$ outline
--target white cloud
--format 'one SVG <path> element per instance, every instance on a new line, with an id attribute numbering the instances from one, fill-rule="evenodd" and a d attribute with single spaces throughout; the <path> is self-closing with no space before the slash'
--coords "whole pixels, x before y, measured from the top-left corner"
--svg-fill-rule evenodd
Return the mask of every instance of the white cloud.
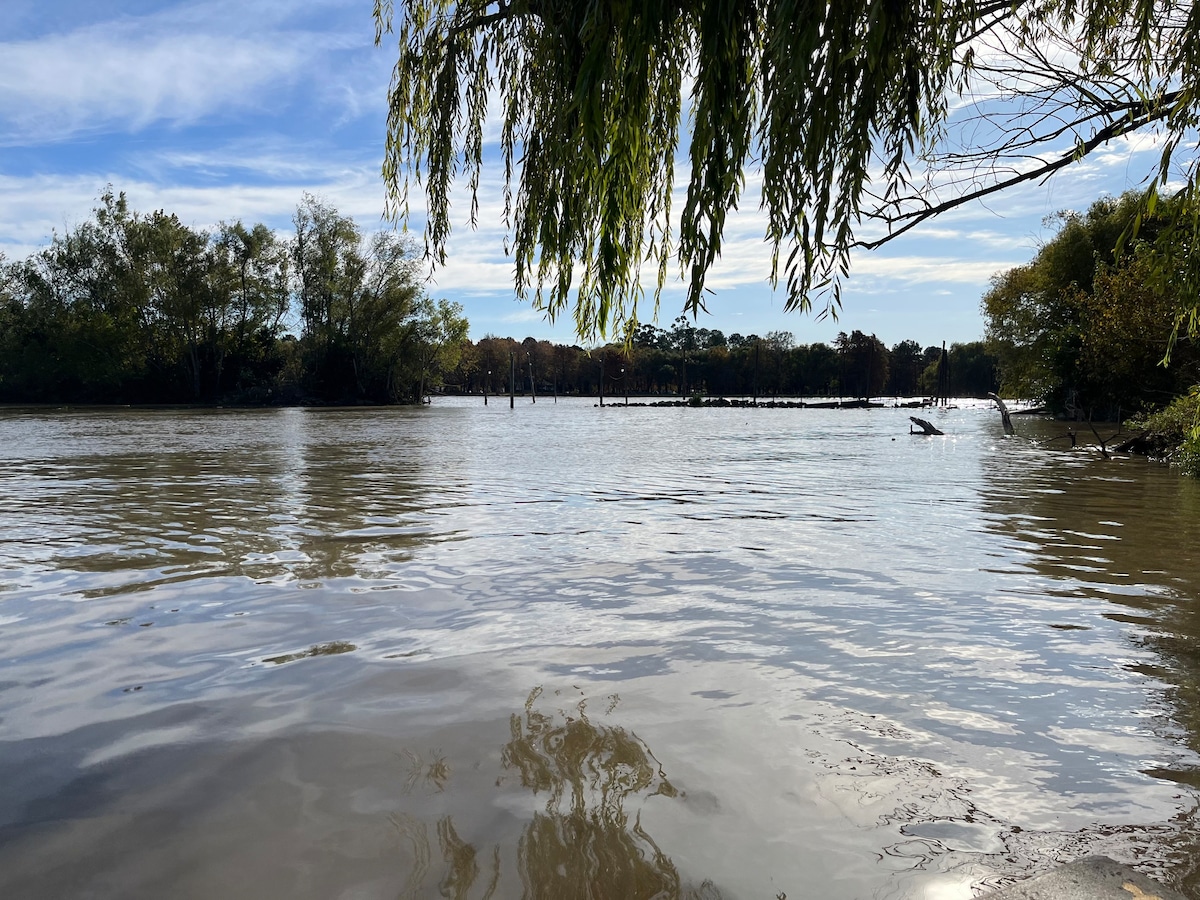
<path id="1" fill-rule="evenodd" d="M 0 145 L 24 146 L 110 131 L 140 132 L 157 123 L 185 126 L 218 114 L 260 111 L 269 115 L 278 107 L 279 92 L 303 80 L 308 84 L 308 101 L 333 110 L 330 127 L 364 114 L 370 103 L 383 103 L 390 55 L 371 48 L 372 26 L 368 8 L 358 17 L 343 16 L 338 27 L 326 28 L 316 17 L 329 3 L 266 4 L 220 0 L 168 7 L 148 16 L 123 16 L 78 27 L 71 31 L 36 34 L 0 43 L 0 122 L 5 125 Z M 355 65 L 335 65 L 329 55 L 349 50 L 356 59 Z"/>
<path id="2" fill-rule="evenodd" d="M 1010 260 L 968 260 L 951 256 L 919 255 L 896 256 L 877 254 L 856 255 L 852 269 L 852 280 L 856 281 L 861 278 L 875 278 L 908 286 L 934 284 L 986 285 L 993 274 L 1017 264 Z"/>
<path id="3" fill-rule="evenodd" d="M 0 176 L 0 246 L 11 260 L 45 246 L 54 231 L 63 232 L 89 218 L 98 197 L 110 183 L 117 192 L 125 192 L 133 210 L 146 213 L 160 208 L 174 214 L 191 227 L 209 228 L 222 221 L 264 222 L 277 229 L 289 230 L 292 215 L 305 190 L 320 196 L 344 214 L 353 217 L 365 231 L 388 226 L 381 221 L 383 190 L 375 170 L 348 168 L 321 182 L 302 180 L 286 183 L 257 184 L 247 181 L 198 184 L 140 179 L 114 173 L 80 173 L 65 177 L 57 175 Z"/>
<path id="4" fill-rule="evenodd" d="M 295 47 L 277 46 L 213 35 L 145 36 L 96 27 L 46 39 L 0 46 L 0 114 L 7 126 L 8 137 L 2 140 L 10 146 L 57 140 L 100 129 L 118 128 L 136 131 L 162 119 L 179 125 L 194 122 L 219 109 L 250 109 L 265 102 L 264 85 L 294 76 L 305 56 Z"/>

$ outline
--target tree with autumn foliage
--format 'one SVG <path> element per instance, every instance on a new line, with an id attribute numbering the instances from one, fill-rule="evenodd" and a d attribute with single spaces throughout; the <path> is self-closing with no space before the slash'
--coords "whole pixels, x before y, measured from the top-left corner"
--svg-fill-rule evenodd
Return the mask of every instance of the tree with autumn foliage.
<path id="1" fill-rule="evenodd" d="M 1148 406 L 1162 406 L 1200 380 L 1200 356 L 1193 341 L 1175 332 L 1187 302 L 1156 274 L 1164 250 L 1159 238 L 1184 201 L 1161 199 L 1154 214 L 1145 215 L 1139 195 L 1129 195 L 1099 200 L 1085 213 L 1060 213 L 1060 230 L 1028 263 L 997 275 L 983 300 L 989 348 L 998 356 L 1003 389 L 1009 395 L 1042 399 L 1057 411 L 1080 418 L 1115 418 Z M 1140 238 L 1128 241 L 1133 222 L 1138 221 Z M 1180 337 L 1169 360 L 1164 358 L 1174 337 Z"/>

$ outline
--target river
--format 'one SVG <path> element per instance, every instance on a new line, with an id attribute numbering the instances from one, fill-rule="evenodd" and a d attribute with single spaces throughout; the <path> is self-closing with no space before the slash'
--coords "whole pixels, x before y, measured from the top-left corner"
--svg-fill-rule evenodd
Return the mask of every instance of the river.
<path id="1" fill-rule="evenodd" d="M 994 410 L 973 406 L 928 413 L 945 437 L 909 436 L 906 410 L 596 408 L 590 400 L 441 399 L 424 408 L 329 410 L 0 410 L 0 896 L 7 898 L 608 898 L 958 900 L 1089 853 L 1107 853 L 1200 899 L 1200 758 L 1200 484 L 1152 463 L 1036 442 L 1065 433 L 1064 425 L 1026 418 L 1007 439 Z"/>

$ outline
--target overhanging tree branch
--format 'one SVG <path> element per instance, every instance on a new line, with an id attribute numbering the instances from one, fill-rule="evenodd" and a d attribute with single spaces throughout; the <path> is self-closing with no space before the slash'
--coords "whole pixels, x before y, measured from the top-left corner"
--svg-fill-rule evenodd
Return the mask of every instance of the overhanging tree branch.
<path id="1" fill-rule="evenodd" d="M 383 171 L 394 215 L 406 216 L 409 188 L 419 184 L 427 202 L 425 233 L 429 256 L 444 265 L 453 186 L 465 179 L 475 220 L 489 100 L 498 100 L 506 224 L 517 292 L 553 317 L 571 308 L 584 338 L 637 328 L 644 262 L 657 268 L 654 308 L 670 267 L 677 265 L 688 287 L 686 311 L 704 308 L 707 274 L 721 255 L 727 214 L 740 203 L 747 167 L 761 167 L 766 236 L 775 250 L 771 280 L 786 285 L 788 309 L 810 309 L 815 296 L 836 310 L 853 249 L 876 248 L 942 213 L 1059 172 L 1108 142 L 1154 126 L 1163 130 L 1170 155 L 1200 114 L 1200 17 L 1192 0 L 1092 0 L 1087 5 L 1050 0 L 905 0 L 851 0 L 815 5 L 804 0 L 647 0 L 598 4 L 589 0 L 406 0 L 394 11 L 389 0 L 376 0 L 377 41 L 395 28 L 399 53 L 389 96 L 388 135 Z M 672 216 L 677 157 L 687 144 L 683 215 Z M 884 223 L 887 235 L 863 240 L 854 234 L 863 222 Z M 956 102 L 981 89 L 968 116 Z M 912 176 L 918 164 L 929 164 L 923 183 Z"/>
<path id="2" fill-rule="evenodd" d="M 854 241 L 854 247 L 870 250 L 878 249 L 926 221 L 960 206 L 1012 188 L 1025 182 L 1046 179 L 1058 171 L 1077 162 L 1096 149 L 1119 137 L 1136 132 L 1151 123 L 1165 119 L 1170 112 L 1157 104 L 1152 108 L 1143 108 L 1139 114 L 1132 114 L 1123 122 L 1111 122 L 1098 130 L 1093 137 L 1076 145 L 1070 152 L 1061 154 L 1057 158 L 1037 167 L 972 191 L 965 192 L 951 199 L 929 205 L 920 211 L 899 213 L 891 216 L 884 213 L 871 214 L 873 218 L 879 218 L 891 224 L 898 222 L 904 223 L 879 239 L 868 241 Z M 1064 129 L 1056 134 L 1066 133 Z"/>

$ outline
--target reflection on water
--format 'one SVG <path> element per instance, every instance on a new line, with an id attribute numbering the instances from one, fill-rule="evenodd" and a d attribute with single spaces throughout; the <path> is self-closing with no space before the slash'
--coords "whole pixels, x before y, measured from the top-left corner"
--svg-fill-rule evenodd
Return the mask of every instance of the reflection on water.
<path id="1" fill-rule="evenodd" d="M 1088 453 L 1051 453 L 1018 441 L 1000 465 L 988 469 L 983 494 L 989 525 L 1007 540 L 1004 573 L 1014 594 L 1052 596 L 1082 607 L 1077 620 L 1050 623 L 1056 630 L 1085 632 L 1098 627 L 1095 616 L 1127 627 L 1131 645 L 1148 650 L 1104 663 L 1126 671 L 1130 679 L 1166 685 L 1155 704 L 1136 711 L 1155 722 L 1155 730 L 1194 752 L 1158 757 L 1142 753 L 1141 774 L 1185 787 L 1180 811 L 1169 826 L 1144 829 L 1156 835 L 1155 862 L 1161 876 L 1191 896 L 1200 896 L 1200 840 L 1195 792 L 1200 783 L 1200 655 L 1200 483 L 1168 476 L 1134 462 L 1107 465 Z M 1109 843 L 1136 842 L 1143 829 L 1117 825 L 1096 829 Z M 1062 844 L 1072 858 L 1095 846 L 1074 835 L 1065 835 Z M 1086 599 L 1098 602 L 1089 608 L 1078 602 Z M 1057 427 L 1046 423 L 1041 429 L 1050 433 Z"/>
<path id="2" fill-rule="evenodd" d="M 209 577 L 245 577 L 260 582 L 295 580 L 317 586 L 336 578 L 382 578 L 411 558 L 411 550 L 430 537 L 426 523 L 430 509 L 414 477 L 411 459 L 386 457 L 373 442 L 352 443 L 336 432 L 313 433 L 303 410 L 283 410 L 265 414 L 190 414 L 180 422 L 165 415 L 150 415 L 146 434 L 109 434 L 97 427 L 96 443 L 79 456 L 57 457 L 71 445 L 40 447 L 55 457 L 7 461 L 5 515 L 9 550 L 46 575 L 63 568 L 106 577 L 89 579 L 80 596 L 95 597 Z M 98 425 L 77 416 L 65 424 Z M 78 440 L 70 428 L 62 429 L 65 441 Z M 88 515 L 71 515 L 81 502 Z"/>
<path id="3" fill-rule="evenodd" d="M 647 745 L 621 726 L 593 723 L 587 712 L 587 699 L 581 699 L 570 709 L 545 713 L 535 705 L 543 693 L 539 686 L 530 693 L 523 713 L 511 716 L 511 739 L 504 747 L 500 759 L 505 773 L 496 784 L 515 774 L 523 788 L 545 798 L 543 807 L 534 813 L 517 842 L 516 865 L 524 898 L 579 898 L 720 900 L 720 893 L 708 882 L 696 888 L 682 884 L 677 869 L 642 826 L 640 812 L 627 809 L 653 796 L 678 797 Z M 414 898 L 433 895 L 432 883 L 441 897 L 492 898 L 502 880 L 502 858 L 512 858 L 497 845 L 483 852 L 460 837 L 451 816 L 442 817 L 433 828 L 409 814 L 391 816 L 402 845 L 412 854 L 411 870 L 401 896 Z M 414 764 L 409 787 L 420 777 L 442 792 L 449 778 L 444 759 L 436 758 L 428 765 L 406 750 Z M 604 715 L 611 715 L 620 701 L 615 693 L 608 700 Z"/>
<path id="4" fill-rule="evenodd" d="M 277 665 L 292 662 L 307 658 L 325 655 L 332 655 L 352 652 L 356 649 L 355 645 L 342 641 L 336 641 L 327 643 L 314 645 L 307 650 L 303 651 L 265 658 L 263 662 Z"/>
<path id="5" fill-rule="evenodd" d="M 938 410 L 942 438 L 909 438 L 904 411 L 604 409 L 564 402 L 514 410 L 462 401 L 416 410 L 0 411 L 0 877 L 0 897 L 528 897 L 623 896 L 959 900 L 1087 852 L 1107 852 L 1198 896 L 1196 807 L 1200 789 L 1200 486 L 1156 467 L 1006 439 L 992 411 Z"/>

